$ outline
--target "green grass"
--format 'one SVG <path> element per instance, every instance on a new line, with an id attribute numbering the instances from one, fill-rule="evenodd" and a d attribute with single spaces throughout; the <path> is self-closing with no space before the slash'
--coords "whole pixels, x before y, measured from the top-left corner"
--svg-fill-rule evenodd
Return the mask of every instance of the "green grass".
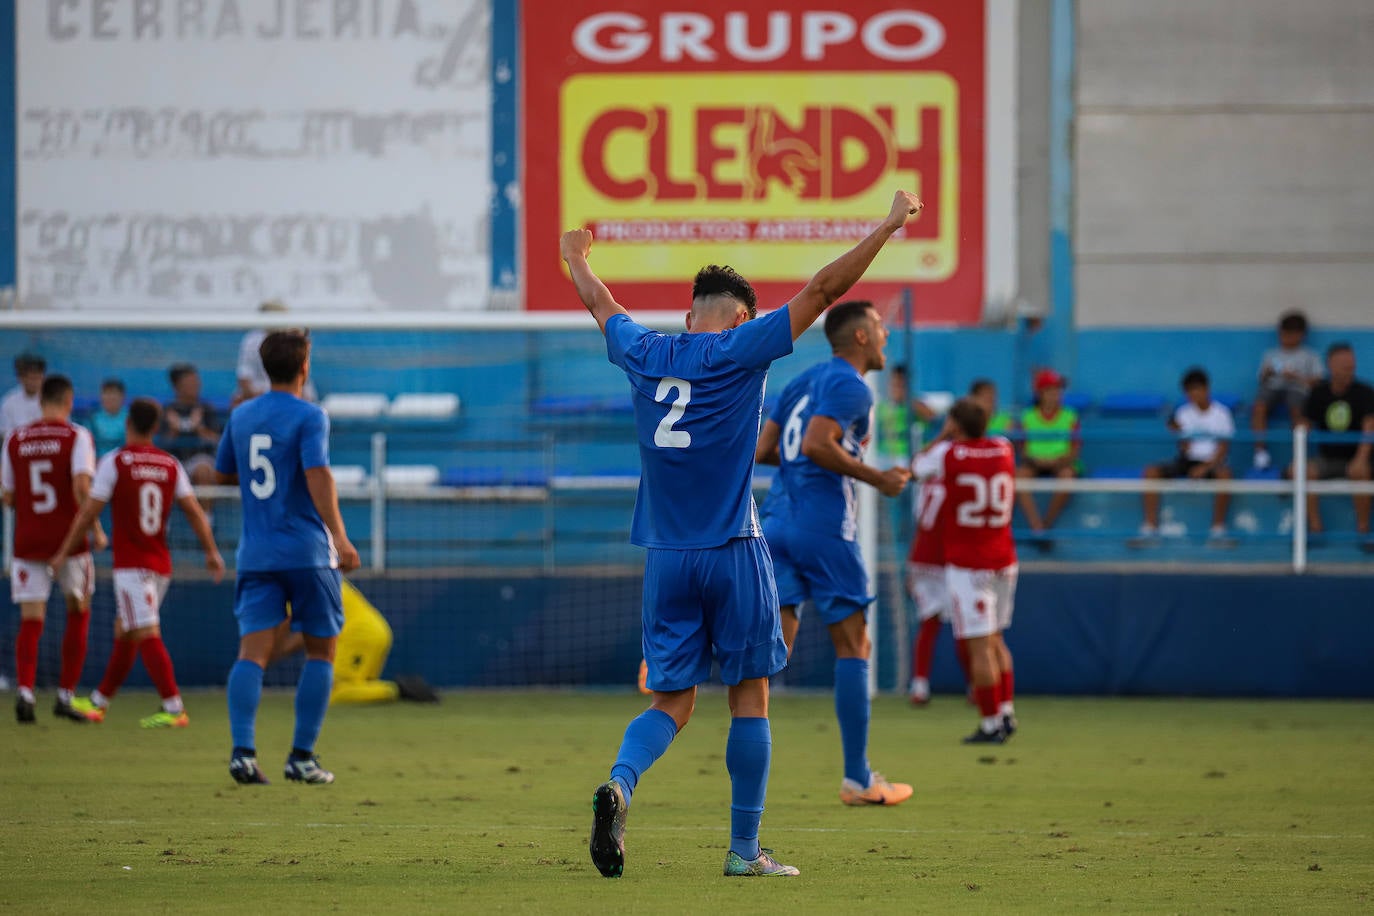
<path id="1" fill-rule="evenodd" d="M 191 729 L 173 732 L 140 732 L 136 719 L 153 705 L 147 695 L 122 696 L 104 725 L 82 726 L 54 720 L 44 699 L 37 728 L 0 720 L 0 910 L 15 912 L 531 912 L 897 913 L 965 911 L 1350 912 L 1374 906 L 1374 720 L 1370 703 L 1026 699 L 1019 703 L 1023 732 L 1005 748 L 973 749 L 957 744 L 975 720 L 960 698 L 943 697 L 919 712 L 890 697 L 876 701 L 871 759 L 892 778 L 916 784 L 916 798 L 895 809 L 851 809 L 838 804 L 839 745 L 829 697 L 791 694 L 774 697 L 774 759 L 762 840 L 803 871 L 800 880 L 726 880 L 720 874 L 728 833 L 728 782 L 722 757 L 728 720 L 718 692 L 700 697 L 697 717 L 640 785 L 630 814 L 624 879 L 599 878 L 585 853 L 592 788 L 605 778 L 625 722 L 643 706 L 635 695 L 545 693 L 449 693 L 439 705 L 332 709 L 322 744 L 323 762 L 339 775 L 333 787 L 303 787 L 279 778 L 292 720 L 289 696 L 269 695 L 259 722 L 259 748 L 273 785 L 238 788 L 225 772 L 228 740 L 222 693 L 190 695 Z"/>

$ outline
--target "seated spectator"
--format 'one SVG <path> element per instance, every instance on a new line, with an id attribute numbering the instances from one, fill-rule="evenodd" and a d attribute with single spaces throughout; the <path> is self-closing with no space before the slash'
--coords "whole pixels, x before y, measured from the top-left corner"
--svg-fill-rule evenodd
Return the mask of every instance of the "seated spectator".
<path id="1" fill-rule="evenodd" d="M 213 406 L 201 399 L 202 383 L 197 369 L 189 363 L 180 363 L 169 369 L 169 377 L 175 397 L 164 405 L 164 415 L 159 445 L 182 462 L 194 485 L 209 485 L 215 482 L 214 462 L 222 424 Z"/>
<path id="2" fill-rule="evenodd" d="M 911 396 L 908 369 L 903 365 L 896 365 L 888 373 L 887 395 L 877 402 L 878 434 L 876 453 L 880 467 L 909 466 L 911 459 L 913 439 L 919 444 L 921 425 L 929 423 L 936 417 L 935 413 L 921 401 Z"/>
<path id="3" fill-rule="evenodd" d="M 1187 400 L 1176 409 L 1167 426 L 1179 435 L 1178 452 L 1170 461 L 1146 467 L 1143 477 L 1148 480 L 1185 478 L 1227 480 L 1233 476 L 1227 464 L 1230 441 L 1235 435 L 1234 418 L 1227 407 L 1211 399 L 1209 377 L 1203 369 L 1193 367 L 1183 376 L 1182 385 Z M 1215 546 L 1229 546 L 1226 524 L 1230 500 L 1230 493 L 1219 492 L 1214 497 L 1209 542 Z M 1146 491 L 1143 495 L 1144 520 L 1139 533 L 1143 542 L 1158 538 L 1160 502 L 1160 493 Z"/>
<path id="4" fill-rule="evenodd" d="M 1255 469 L 1264 470 L 1270 466 L 1271 459 L 1264 440 L 1270 414 L 1279 404 L 1286 405 L 1292 425 L 1300 422 L 1309 392 L 1322 378 L 1321 358 L 1313 348 L 1305 346 L 1308 329 L 1307 317 L 1300 311 L 1290 311 L 1281 316 L 1278 326 L 1279 347 L 1266 350 L 1262 358 L 1259 373 L 1259 387 L 1251 413 L 1250 428 L 1255 435 L 1254 462 Z"/>
<path id="5" fill-rule="evenodd" d="M 126 387 L 120 379 L 110 378 L 102 382 L 100 392 L 100 408 L 91 418 L 89 425 L 93 437 L 97 455 L 102 456 L 121 447 L 125 441 L 125 423 L 129 414 L 125 405 Z"/>
<path id="6" fill-rule="evenodd" d="M 1347 479 L 1353 481 L 1371 480 L 1371 451 L 1374 447 L 1374 388 L 1356 378 L 1356 357 L 1349 343 L 1335 343 L 1327 350 L 1328 378 L 1316 384 L 1309 396 L 1304 409 L 1304 422 L 1315 432 L 1344 433 L 1362 432 L 1366 435 L 1361 442 L 1318 443 L 1315 459 L 1307 463 L 1307 477 L 1311 480 Z M 1374 553 L 1374 542 L 1370 536 L 1371 496 L 1356 494 L 1353 498 L 1357 529 L 1362 538 L 1361 549 Z M 1317 499 L 1314 495 L 1308 497 L 1308 523 L 1311 534 L 1321 534 L 1324 530 Z"/>
<path id="7" fill-rule="evenodd" d="M 1081 446 L 1079 438 L 1079 419 L 1076 411 L 1063 405 L 1062 399 L 1067 380 L 1053 369 L 1043 369 L 1036 374 L 1033 385 L 1036 403 L 1022 412 L 1019 428 L 1026 438 L 1021 447 L 1021 460 L 1017 468 L 1017 478 L 1047 478 L 1070 479 L 1077 477 Z M 1042 532 L 1052 527 L 1068 503 L 1069 493 L 1055 492 L 1042 519 L 1033 494 L 1022 490 L 1017 497 L 1028 524 L 1033 532 Z"/>
<path id="8" fill-rule="evenodd" d="M 42 415 L 39 399 L 40 390 L 46 373 L 46 361 L 40 356 L 30 353 L 21 353 L 14 361 L 14 370 L 19 384 L 8 392 L 0 402 L 0 439 L 18 427 L 37 421 Z"/>
<path id="9" fill-rule="evenodd" d="M 985 378 L 980 378 L 971 383 L 968 393 L 969 398 L 982 407 L 990 418 L 987 428 L 987 435 L 1004 437 L 1011 434 L 1013 425 L 1011 416 L 1008 412 L 998 409 L 998 391 L 994 382 Z"/>

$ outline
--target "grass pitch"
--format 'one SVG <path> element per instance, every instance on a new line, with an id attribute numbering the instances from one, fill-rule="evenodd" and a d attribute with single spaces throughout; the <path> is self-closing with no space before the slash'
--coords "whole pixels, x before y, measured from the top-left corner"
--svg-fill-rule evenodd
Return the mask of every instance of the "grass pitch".
<path id="1" fill-rule="evenodd" d="M 320 751 L 339 779 L 332 787 L 305 787 L 279 778 L 292 727 L 290 696 L 268 695 L 259 722 L 259 752 L 273 785 L 239 788 L 226 775 L 228 737 L 223 693 L 190 694 L 191 728 L 173 732 L 140 732 L 136 718 L 155 707 L 149 695 L 122 695 L 106 723 L 82 727 L 50 717 L 51 696 L 41 696 L 37 728 L 0 720 L 0 910 L 15 912 L 348 912 L 711 913 L 1116 912 L 1350 912 L 1374 906 L 1374 743 L 1370 703 L 1026 699 L 1018 703 L 1023 732 L 1002 749 L 960 747 L 975 718 L 960 698 L 938 697 L 929 709 L 912 710 L 895 697 L 875 701 L 871 757 L 878 769 L 917 786 L 914 800 L 895 809 L 848 809 L 838 803 L 840 753 L 829 696 L 775 695 L 773 770 L 761 840 L 803 871 L 800 879 L 725 880 L 720 873 L 728 838 L 728 785 L 723 756 L 728 719 L 722 694 L 702 694 L 696 718 L 639 786 L 629 818 L 625 878 L 603 880 L 590 864 L 586 849 L 592 788 L 604 779 L 626 723 L 644 704 L 633 694 L 448 693 L 439 707 L 396 706 L 331 709 Z"/>

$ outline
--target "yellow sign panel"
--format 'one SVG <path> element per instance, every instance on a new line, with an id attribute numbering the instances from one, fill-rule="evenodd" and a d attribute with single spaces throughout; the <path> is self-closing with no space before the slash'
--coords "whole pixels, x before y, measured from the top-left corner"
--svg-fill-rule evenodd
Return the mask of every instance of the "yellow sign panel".
<path id="1" fill-rule="evenodd" d="M 928 208 L 882 253 L 866 275 L 871 280 L 944 280 L 958 268 L 958 85 L 943 73 L 586 74 L 573 76 L 563 84 L 560 111 L 561 212 L 565 224 L 591 228 L 597 240 L 596 270 L 607 279 L 656 281 L 666 276 L 690 276 L 701 263 L 694 242 L 728 248 L 732 265 L 756 280 L 783 280 L 810 275 L 826 248 L 841 252 L 868 233 L 888 209 L 895 188 L 911 189 L 925 200 Z"/>

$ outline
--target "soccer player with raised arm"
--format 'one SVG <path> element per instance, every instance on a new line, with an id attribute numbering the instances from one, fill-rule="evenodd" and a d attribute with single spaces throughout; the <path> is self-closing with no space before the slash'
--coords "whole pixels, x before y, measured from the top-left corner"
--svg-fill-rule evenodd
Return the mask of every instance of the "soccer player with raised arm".
<path id="1" fill-rule="evenodd" d="M 267 783 L 256 759 L 255 724 L 263 677 L 289 602 L 291 630 L 303 633 L 306 657 L 295 696 L 296 721 L 292 749 L 284 767 L 286 779 L 313 784 L 331 784 L 335 775 L 320 766 L 313 750 L 329 703 L 337 638 L 342 625 L 341 573 L 359 566 L 358 553 L 347 537 L 328 460 L 328 420 L 322 409 L 300 397 L 309 373 L 310 342 L 307 331 L 288 329 L 267 334 L 259 350 L 271 385 L 268 392 L 239 406 L 230 416 L 219 445 L 216 467 L 220 483 L 238 483 L 242 495 L 243 532 L 238 549 L 235 610 L 240 636 L 239 656 L 229 675 L 227 693 L 233 747 L 228 771 L 239 784 Z"/>
<path id="2" fill-rule="evenodd" d="M 873 596 L 857 542 L 856 481 L 868 483 L 887 496 L 898 496 L 912 476 L 903 466 L 880 470 L 862 462 L 862 451 L 868 441 L 874 400 L 862 373 L 884 368 L 887 331 L 871 302 L 851 301 L 834 306 L 826 315 L 825 330 L 834 357 L 807 370 L 785 388 L 776 409 L 760 433 L 756 461 L 779 464 L 790 511 L 771 513 L 764 528 L 775 572 L 784 635 L 790 654 L 798 627 L 800 605 L 809 599 L 828 628 L 835 650 L 835 706 L 840 732 L 844 771 L 839 796 L 845 805 L 897 805 L 911 797 L 911 785 L 891 782 L 870 768 L 867 755 L 870 702 L 868 683 L 870 646 L 865 617 Z"/>
<path id="3" fill-rule="evenodd" d="M 768 720 L 768 678 L 786 665 L 771 564 L 760 530 L 751 485 L 766 374 L 772 361 L 792 352 L 793 341 L 861 277 L 884 244 L 922 205 L 914 195 L 898 191 L 883 224 L 852 249 L 819 271 L 791 302 L 764 318 L 755 319 L 756 299 L 750 283 L 730 268 L 707 266 L 696 275 L 686 333 L 672 335 L 651 331 L 633 321 L 587 264 L 593 237 L 586 229 L 564 232 L 559 246 L 578 294 L 605 335 L 609 360 L 624 371 L 631 384 L 641 462 L 641 478 L 631 530 L 632 542 L 647 549 L 643 596 L 643 650 L 653 697 L 651 707 L 628 725 L 609 780 L 594 790 L 591 860 L 604 877 L 620 877 L 624 868 L 624 820 L 638 782 L 692 716 L 698 685 L 710 677 L 713 658 L 719 662 L 732 716 L 725 756 L 731 783 L 731 839 L 723 870 L 726 876 L 788 876 L 800 873 L 760 850 L 758 835 L 771 759 L 771 732 Z"/>
<path id="4" fill-rule="evenodd" d="M 4 503 L 14 509 L 15 519 L 11 588 L 12 600 L 20 606 L 21 622 L 16 644 L 16 718 L 19 723 L 35 722 L 35 686 L 40 642 L 48 600 L 55 582 L 66 599 L 67 619 L 63 638 L 55 715 L 78 723 L 88 720 L 71 706 L 84 664 L 95 573 L 85 529 L 68 557 L 55 571 L 47 565 L 68 531 L 90 489 L 95 470 L 93 438 L 87 430 L 69 422 L 75 396 L 71 381 L 63 375 L 50 375 L 42 381 L 39 395 L 42 417 L 8 433 L 0 460 L 0 488 Z M 104 535 L 97 521 L 92 525 L 98 548 L 104 547 Z"/>
<path id="5" fill-rule="evenodd" d="M 946 493 L 937 522 L 945 552 L 947 586 L 955 638 L 966 644 L 974 693 L 982 717 L 978 729 L 963 740 L 968 744 L 1003 743 L 1016 729 L 1013 701 L 1012 659 L 1001 633 L 1011 626 L 1018 567 L 1011 526 L 1015 492 L 1015 463 L 1013 447 L 1005 438 L 986 436 L 988 416 L 984 408 L 968 397 L 951 406 L 940 442 L 917 457 L 912 467 L 917 478 L 941 482 Z"/>
<path id="6" fill-rule="evenodd" d="M 167 523 L 174 503 L 183 510 L 204 551 L 206 566 L 218 583 L 226 569 L 205 515 L 195 497 L 188 474 L 178 460 L 152 443 L 162 412 L 157 402 L 141 397 L 130 405 L 125 423 L 126 445 L 100 458 L 88 497 L 61 545 L 48 563 L 52 569 L 59 569 L 107 504 L 111 506 L 114 592 L 116 600 L 115 638 L 102 682 L 89 698 L 74 698 L 71 706 L 91 721 L 103 721 L 110 702 L 131 671 L 136 657 L 140 656 L 162 700 L 162 711 L 139 721 L 143 728 L 185 727 L 190 722 L 176 683 L 173 666 L 160 633 L 160 609 L 170 582 L 172 563 L 167 541 Z"/>

